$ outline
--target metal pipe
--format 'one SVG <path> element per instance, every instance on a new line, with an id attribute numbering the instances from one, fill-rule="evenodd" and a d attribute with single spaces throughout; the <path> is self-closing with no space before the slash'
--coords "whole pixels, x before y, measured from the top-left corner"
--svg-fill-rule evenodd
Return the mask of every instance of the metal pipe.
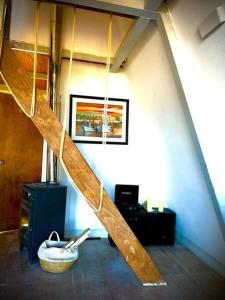
<path id="1" fill-rule="evenodd" d="M 50 106 L 58 117 L 59 111 L 57 108 L 57 103 L 58 103 L 57 99 L 59 99 L 59 86 L 60 80 L 59 76 L 60 72 L 61 56 L 61 33 L 62 13 L 62 9 L 59 5 L 53 4 L 51 7 L 51 35 L 50 48 L 49 71 L 49 90 Z M 49 180 L 52 182 L 57 179 L 57 161 L 56 157 L 51 149 L 49 149 Z"/>
<path id="2" fill-rule="evenodd" d="M 45 139 L 43 139 L 43 148 L 42 163 L 42 169 L 41 178 L 41 182 L 46 182 L 47 180 L 47 155 L 48 151 L 47 147 L 47 143 Z"/>

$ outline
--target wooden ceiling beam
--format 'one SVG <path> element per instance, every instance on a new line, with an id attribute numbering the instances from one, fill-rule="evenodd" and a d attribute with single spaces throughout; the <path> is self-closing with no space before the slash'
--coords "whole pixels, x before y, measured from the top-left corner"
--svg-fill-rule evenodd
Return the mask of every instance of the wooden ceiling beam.
<path id="1" fill-rule="evenodd" d="M 106 57 L 102 56 L 100 56 L 84 53 L 78 52 L 74 52 L 73 55 L 73 59 L 75 60 L 94 63 L 105 64 L 106 62 Z M 10 44 L 11 48 L 15 50 L 21 51 L 34 52 L 34 46 L 33 44 L 12 40 L 11 39 Z M 49 56 L 50 51 L 49 47 L 39 45 L 38 48 L 38 54 L 48 55 Z M 61 58 L 64 59 L 69 59 L 70 57 L 70 51 L 66 49 L 62 49 L 61 54 Z M 113 63 L 115 58 L 111 58 L 111 62 Z"/>
<path id="2" fill-rule="evenodd" d="M 140 17 L 136 19 L 125 37 L 116 53 L 114 62 L 112 63 L 110 71 L 114 73 L 117 72 L 126 59 L 131 50 L 134 46 L 141 35 L 146 28 L 149 22 L 149 19 L 145 19 L 145 18 Z"/>
<path id="3" fill-rule="evenodd" d="M 34 44 L 28 43 L 21 41 L 10 40 L 9 43 L 10 43 L 10 47 L 14 50 L 22 51 L 33 52 L 34 52 Z M 38 54 L 49 55 L 50 51 L 49 47 L 38 45 L 37 50 L 37 52 Z"/>
<path id="4" fill-rule="evenodd" d="M 154 18 L 149 19 L 147 18 L 140 17 L 136 19 L 126 36 L 122 42 L 115 56 L 115 58 L 114 62 L 111 67 L 111 72 L 117 72 L 126 59 L 132 49 L 146 28 L 150 20 L 154 20 L 157 21 L 158 19 L 158 13 L 156 13 L 156 12 L 161 4 L 162 4 L 163 0 L 145 0 L 145 9 L 151 11 L 151 13 L 154 13 Z"/>
<path id="5" fill-rule="evenodd" d="M 78 52 L 74 52 L 73 55 L 73 59 L 79 61 L 95 63 L 102 64 L 106 64 L 106 62 L 107 58 L 104 56 L 99 56 L 91 54 L 84 53 Z M 69 59 L 70 53 L 70 51 L 65 49 L 63 49 L 62 52 L 62 58 L 67 59 Z M 112 63 L 114 62 L 114 58 L 111 57 L 111 61 Z"/>
<path id="6" fill-rule="evenodd" d="M 36 79 L 39 80 L 47 80 L 47 74 L 43 73 L 36 73 Z M 29 71 L 27 71 L 26 74 L 32 78 L 34 77 L 34 73 Z"/>

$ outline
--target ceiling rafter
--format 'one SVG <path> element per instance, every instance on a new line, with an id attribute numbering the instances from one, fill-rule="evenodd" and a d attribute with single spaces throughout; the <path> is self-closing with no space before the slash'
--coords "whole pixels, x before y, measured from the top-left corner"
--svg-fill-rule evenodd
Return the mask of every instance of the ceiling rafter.
<path id="1" fill-rule="evenodd" d="M 73 52 L 73 59 L 78 61 L 96 63 L 101 64 L 105 64 L 107 58 L 104 56 L 99 56 L 86 53 L 78 52 Z M 26 43 L 22 41 L 19 41 L 11 40 L 10 43 L 11 48 L 15 50 L 24 51 L 33 53 L 34 51 L 34 45 L 29 43 Z M 38 54 L 41 54 L 49 56 L 50 52 L 50 51 L 49 47 L 38 45 Z M 70 50 L 66 49 L 62 49 L 61 54 L 61 58 L 64 59 L 69 59 L 70 57 Z M 111 58 L 112 63 L 114 62 L 114 58 Z"/>
<path id="2" fill-rule="evenodd" d="M 132 49 L 141 35 L 148 25 L 149 21 L 153 20 L 157 21 L 159 14 L 156 12 L 161 4 L 162 4 L 163 0 L 145 0 L 145 9 L 138 9 L 110 3 L 102 1 L 92 0 L 39 0 L 46 3 L 48 2 L 66 5 L 72 5 L 84 9 L 93 10 L 106 13 L 110 13 L 127 17 L 131 17 L 135 19 L 132 26 L 123 40 L 121 44 L 111 65 L 110 72 L 117 72 L 126 59 Z"/>
<path id="3" fill-rule="evenodd" d="M 100 12 L 118 15 L 121 15 L 127 17 L 141 17 L 145 18 L 154 19 L 158 15 L 148 10 L 144 10 L 126 6 L 114 4 L 102 1 L 94 0 L 32 0 L 34 1 L 47 2 L 58 3 L 56 4 L 71 5 L 76 6 L 76 7 L 85 9 L 98 11 Z"/>
<path id="4" fill-rule="evenodd" d="M 147 26 L 149 22 L 149 19 L 145 19 L 145 18 L 140 17 L 135 20 L 124 39 L 121 44 L 115 56 L 114 63 L 112 63 L 110 71 L 114 73 L 117 72 L 126 59 L 131 50 L 136 43 L 140 36 L 143 32 Z"/>
<path id="5" fill-rule="evenodd" d="M 148 9 L 152 11 L 150 12 L 155 14 L 155 17 L 151 19 L 147 19 L 140 17 L 134 22 L 128 33 L 122 42 L 116 54 L 116 56 L 114 62 L 111 67 L 111 72 L 116 72 L 118 71 L 120 67 L 126 59 L 132 49 L 144 31 L 151 20 L 157 21 L 158 17 L 158 13 L 156 13 L 156 12 L 161 4 L 162 4 L 163 0 L 145 0 L 145 9 Z"/>

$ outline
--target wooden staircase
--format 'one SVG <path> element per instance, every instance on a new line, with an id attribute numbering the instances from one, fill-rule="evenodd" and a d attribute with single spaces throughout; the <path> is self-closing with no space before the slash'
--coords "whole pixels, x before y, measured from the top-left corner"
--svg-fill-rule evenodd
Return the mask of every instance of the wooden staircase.
<path id="1" fill-rule="evenodd" d="M 110 235 L 128 264 L 132 269 L 143 285 L 161 285 L 165 284 L 164 279 L 149 256 L 135 236 L 106 192 L 104 191 L 102 210 L 96 214 L 99 219 Z M 30 108 L 32 96 L 32 88 L 33 81 L 31 77 L 24 72 L 23 67 L 18 60 L 14 52 L 10 47 L 8 41 L 4 41 L 0 68 L 1 74 L 12 93 L 15 100 L 21 104 L 25 111 L 30 112 Z M 100 184 L 98 179 L 93 172 L 90 167 L 81 154 L 76 146 L 66 133 L 64 148 L 64 152 L 63 156 L 65 164 L 76 184 L 85 196 L 95 207 L 98 207 L 100 190 Z M 37 89 L 37 94 L 35 116 L 31 119 L 41 134 L 47 141 L 53 150 L 56 156 L 59 156 L 60 142 L 62 131 L 62 126 L 58 119 L 44 99 L 41 93 Z"/>

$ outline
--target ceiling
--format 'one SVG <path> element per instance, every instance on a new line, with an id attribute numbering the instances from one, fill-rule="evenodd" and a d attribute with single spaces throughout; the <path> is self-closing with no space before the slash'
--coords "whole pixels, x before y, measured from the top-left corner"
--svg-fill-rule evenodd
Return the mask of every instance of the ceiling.
<path id="1" fill-rule="evenodd" d="M 74 58 L 81 60 L 95 62 L 105 63 L 107 54 L 107 44 L 109 20 L 110 14 L 84 9 L 76 8 L 76 29 L 75 33 Z M 24 68 L 27 73 L 32 77 L 33 65 L 33 54 L 35 34 L 35 23 L 36 1 L 28 0 L 12 0 L 12 5 L 10 29 L 10 37 L 11 45 Z M 116 69 L 118 69 L 132 46 L 145 28 L 149 21 L 149 18 L 127 17 L 116 15 L 112 15 L 112 40 L 111 59 L 112 65 L 117 58 L 119 52 L 124 51 L 117 64 Z M 41 2 L 40 11 L 40 18 L 38 40 L 38 50 L 44 54 L 38 54 L 37 71 L 37 87 L 42 90 L 46 90 L 46 83 L 50 42 L 50 24 L 52 4 L 46 2 Z M 72 31 L 73 13 L 73 6 L 63 6 L 61 24 L 61 46 L 62 50 L 61 57 L 69 57 L 70 45 Z M 104 2 L 118 4 L 119 6 L 124 5 L 132 7 L 142 13 L 144 5 L 148 1 L 140 0 L 105 0 Z M 151 3 L 159 4 L 163 1 L 157 0 L 151 0 Z M 0 85 L 4 81 L 0 79 Z"/>
<path id="2" fill-rule="evenodd" d="M 96 56 L 105 57 L 107 52 L 107 40 L 109 21 L 109 14 L 93 11 L 81 9 L 77 9 L 76 14 L 75 50 L 75 52 L 88 54 Z M 36 2 L 28 0 L 14 1 L 12 7 L 12 12 L 10 28 L 10 40 L 21 42 L 21 44 L 34 44 L 34 26 Z M 113 16 L 112 21 L 113 25 L 112 36 L 112 56 L 114 56 L 118 49 L 122 41 L 125 37 L 134 19 L 118 16 Z M 39 45 L 41 46 L 50 47 L 50 16 L 51 4 L 47 3 L 41 3 L 39 32 L 38 41 Z M 73 17 L 73 9 L 69 6 L 64 6 L 63 9 L 61 42 L 62 49 L 70 50 L 70 46 Z"/>

